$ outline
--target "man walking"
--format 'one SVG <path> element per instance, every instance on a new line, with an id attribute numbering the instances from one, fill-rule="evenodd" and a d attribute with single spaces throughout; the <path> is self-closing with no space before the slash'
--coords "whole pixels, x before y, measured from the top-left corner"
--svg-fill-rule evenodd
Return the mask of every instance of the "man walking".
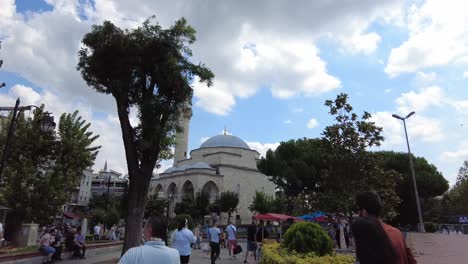
<path id="1" fill-rule="evenodd" d="M 247 232 L 247 247 L 245 256 L 244 263 L 247 263 L 249 252 L 253 252 L 254 256 L 254 259 L 256 259 L 256 250 L 257 246 L 255 242 L 256 228 L 256 224 L 254 220 L 251 225 L 251 226 L 248 227 Z"/>
<path id="2" fill-rule="evenodd" d="M 397 229 L 383 222 L 380 216 L 382 208 L 382 203 L 379 196 L 373 192 L 361 192 L 356 197 L 356 204 L 359 209 L 359 215 L 363 217 L 374 217 L 378 219 L 386 233 L 397 254 L 398 264 L 416 264 L 417 262 L 410 250 L 407 246 L 404 239 L 403 234 Z"/>
<path id="3" fill-rule="evenodd" d="M 94 232 L 94 240 L 100 240 L 100 234 L 101 230 L 100 223 L 99 223 L 95 225 L 93 230 Z"/>
<path id="4" fill-rule="evenodd" d="M 220 252 L 220 235 L 221 233 L 216 220 L 213 220 L 213 225 L 208 231 L 208 238 L 210 243 L 211 251 L 211 264 L 215 264 L 215 263 L 219 256 Z"/>
<path id="5" fill-rule="evenodd" d="M 226 228 L 226 229 L 228 236 L 228 248 L 229 256 L 233 257 L 232 258 L 232 259 L 236 259 L 236 257 L 233 252 L 235 247 L 237 247 L 237 235 L 236 231 L 238 230 L 236 228 L 230 221 L 229 224 Z"/>

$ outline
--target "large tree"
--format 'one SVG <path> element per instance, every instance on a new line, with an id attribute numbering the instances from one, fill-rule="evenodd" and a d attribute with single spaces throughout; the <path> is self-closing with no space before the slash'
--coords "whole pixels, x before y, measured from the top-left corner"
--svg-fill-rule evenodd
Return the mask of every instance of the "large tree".
<path id="1" fill-rule="evenodd" d="M 320 192 L 321 207 L 325 207 L 332 211 L 344 213 L 350 218 L 354 207 L 354 197 L 360 191 L 373 190 L 379 193 L 385 204 L 387 217 L 392 217 L 396 215 L 395 208 L 399 201 L 398 196 L 395 189 L 399 181 L 399 174 L 393 171 L 387 171 L 380 167 L 377 155 L 368 151 L 370 147 L 379 146 L 384 139 L 381 133 L 383 129 L 371 121 L 371 113 L 365 112 L 360 116 L 354 112 L 347 94 L 338 94 L 335 100 L 326 100 L 325 104 L 329 109 L 329 113 L 335 118 L 335 123 L 325 128 L 323 134 L 323 139 L 329 143 L 329 150 L 326 154 L 326 158 L 329 168 L 323 179 Z"/>
<path id="2" fill-rule="evenodd" d="M 228 215 L 228 224 L 230 221 L 232 213 L 236 211 L 239 203 L 239 197 L 238 193 L 231 191 L 224 191 L 226 192 L 222 192 L 219 198 L 216 202 L 218 204 L 220 212 L 226 212 Z"/>
<path id="3" fill-rule="evenodd" d="M 195 40 L 195 30 L 182 18 L 169 28 L 165 29 L 149 20 L 145 21 L 142 26 L 131 30 L 122 30 L 107 20 L 101 25 L 93 26 L 92 31 L 84 36 L 82 42 L 84 46 L 79 52 L 79 60 L 78 67 L 84 80 L 99 93 L 109 94 L 114 97 L 121 128 L 127 163 L 129 178 L 128 209 L 126 220 L 126 232 L 123 253 L 130 248 L 139 245 L 141 241 L 143 219 L 149 186 L 153 171 L 160 156 L 161 150 L 167 149 L 172 141 L 167 139 L 173 136 L 176 131 L 178 116 L 182 113 L 190 116 L 190 104 L 193 91 L 190 85 L 196 76 L 202 81 L 210 85 L 214 74 L 202 64 L 193 64 L 189 59 L 192 53 L 189 47 Z M 138 125 L 134 126 L 130 123 L 129 113 L 132 107 L 138 111 Z"/>
<path id="4" fill-rule="evenodd" d="M 382 151 L 376 153 L 381 159 L 381 166 L 386 170 L 393 170 L 397 172 L 402 176 L 402 180 L 397 187 L 397 193 L 401 201 L 397 208 L 398 215 L 392 221 L 404 225 L 408 224 L 413 225 L 417 224 L 418 218 L 412 178 L 409 165 L 408 157 L 407 153 L 388 151 Z M 424 215 L 424 220 L 428 221 L 437 216 L 437 212 L 433 211 L 438 208 L 433 204 L 438 202 L 439 198 L 448 190 L 449 186 L 447 181 L 434 165 L 429 163 L 425 158 L 412 156 L 414 163 L 415 174 L 420 197 L 422 210 Z"/>
<path id="5" fill-rule="evenodd" d="M 442 201 L 444 208 L 444 216 L 449 215 L 468 215 L 468 161 L 464 161 L 462 167 L 460 167 L 456 183 L 454 187 L 444 196 Z"/>
<path id="6" fill-rule="evenodd" d="M 19 115 L 14 136 L 8 156 L 0 187 L 0 191 L 4 204 L 14 210 L 9 215 L 8 226 L 12 232 L 16 232 L 23 222 L 32 221 L 42 224 L 50 224 L 51 218 L 59 213 L 61 208 L 70 198 L 69 194 L 78 186 L 85 169 L 93 164 L 99 148 L 92 145 L 98 136 L 89 131 L 90 124 L 80 118 L 77 111 L 72 114 L 62 114 L 56 133 L 45 133 L 41 131 L 41 121 L 44 115 L 42 111 L 35 110 L 31 119 L 25 117 L 23 112 Z M 0 135 L 0 141 L 5 143 L 9 119 L 2 119 Z"/>

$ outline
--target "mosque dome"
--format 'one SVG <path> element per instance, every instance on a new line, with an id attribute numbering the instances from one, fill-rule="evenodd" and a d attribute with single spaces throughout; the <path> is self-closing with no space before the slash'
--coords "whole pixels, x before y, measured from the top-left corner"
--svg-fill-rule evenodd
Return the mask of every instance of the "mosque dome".
<path id="1" fill-rule="evenodd" d="M 222 134 L 223 135 L 217 135 L 210 138 L 203 143 L 200 147 L 201 148 L 205 148 L 224 147 L 230 147 L 239 148 L 250 149 L 250 147 L 241 139 L 235 136 Z"/>

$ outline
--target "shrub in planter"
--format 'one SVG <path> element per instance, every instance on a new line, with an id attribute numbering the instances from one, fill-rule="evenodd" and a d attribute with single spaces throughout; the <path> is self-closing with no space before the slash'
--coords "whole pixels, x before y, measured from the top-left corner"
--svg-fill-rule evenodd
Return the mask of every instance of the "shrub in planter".
<path id="1" fill-rule="evenodd" d="M 282 246 L 290 251 L 295 251 L 299 253 L 313 253 L 319 256 L 327 255 L 332 253 L 333 244 L 329 236 L 325 230 L 317 224 L 309 222 L 300 222 L 292 225 L 285 234 Z"/>
<path id="2" fill-rule="evenodd" d="M 275 243 L 271 244 L 267 244 L 262 247 L 262 256 L 261 263 L 264 264 L 354 264 L 356 261 L 353 255 L 335 254 L 328 255 L 322 256 L 318 256 L 312 253 L 304 254 L 293 252 L 289 252 L 285 249 L 281 248 L 279 243 Z"/>

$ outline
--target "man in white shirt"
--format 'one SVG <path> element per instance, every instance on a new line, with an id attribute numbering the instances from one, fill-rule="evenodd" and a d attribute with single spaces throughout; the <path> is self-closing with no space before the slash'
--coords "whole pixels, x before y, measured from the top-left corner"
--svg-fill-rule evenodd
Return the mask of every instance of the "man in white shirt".
<path id="1" fill-rule="evenodd" d="M 175 249 L 167 247 L 164 240 L 167 236 L 166 231 L 167 225 L 164 217 L 157 216 L 156 217 L 152 217 L 146 222 L 143 233 L 143 236 L 146 242 L 142 246 L 131 248 L 123 255 L 118 264 L 151 264 L 155 263 L 162 264 L 180 264 L 180 259 L 179 252 Z"/>
<path id="2" fill-rule="evenodd" d="M 208 238 L 210 242 L 211 252 L 211 264 L 215 264 L 215 263 L 219 256 L 220 252 L 220 237 L 221 233 L 217 223 L 215 219 L 213 222 L 213 226 L 212 227 L 208 229 Z"/>
<path id="3" fill-rule="evenodd" d="M 229 224 L 226 228 L 226 229 L 228 236 L 228 248 L 229 256 L 232 256 L 233 259 L 235 259 L 234 253 L 233 251 L 236 246 L 237 248 L 236 228 L 230 221 Z"/>
<path id="4" fill-rule="evenodd" d="M 100 240 L 100 233 L 101 229 L 100 224 L 101 223 L 96 224 L 96 227 L 95 225 L 93 230 L 94 232 L 94 240 Z"/>

